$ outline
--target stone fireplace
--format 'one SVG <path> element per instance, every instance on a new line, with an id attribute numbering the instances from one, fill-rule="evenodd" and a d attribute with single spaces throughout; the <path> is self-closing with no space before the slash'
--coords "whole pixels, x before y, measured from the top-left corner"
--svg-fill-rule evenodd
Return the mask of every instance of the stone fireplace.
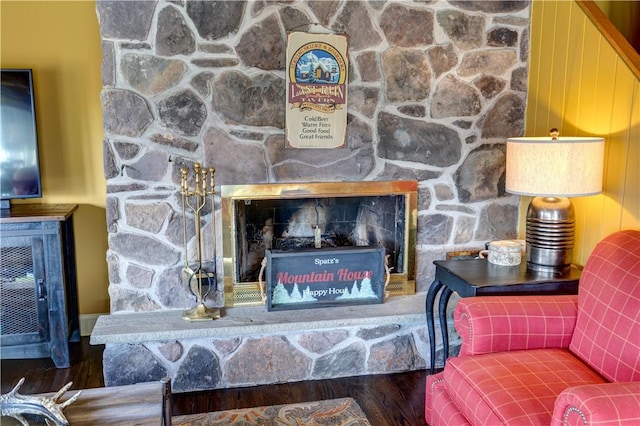
<path id="1" fill-rule="evenodd" d="M 102 39 L 103 63 L 104 168 L 107 181 L 107 208 L 110 317 L 105 317 L 94 343 L 105 343 L 105 380 L 108 385 L 155 379 L 159 374 L 171 374 L 177 391 L 423 369 L 429 355 L 422 310 L 424 294 L 434 275 L 432 260 L 443 259 L 449 251 L 481 248 L 489 240 L 517 237 L 518 198 L 504 193 L 505 138 L 523 135 L 527 79 L 529 16 L 529 1 L 285 1 L 97 1 L 96 5 Z M 226 286 L 236 267 L 221 250 L 229 250 L 229 230 L 222 225 L 222 187 L 242 185 L 407 181 L 416 181 L 415 230 L 402 263 L 414 277 L 416 295 L 393 296 L 366 314 L 351 311 L 348 320 L 330 308 L 318 310 L 331 318 L 308 318 L 307 329 L 292 329 L 283 312 L 264 313 L 264 306 L 227 306 L 227 319 L 208 328 L 202 325 L 177 326 L 169 320 L 194 303 L 180 280 L 183 244 L 179 190 L 181 168 L 197 162 L 216 168 L 217 208 L 202 217 L 207 234 L 217 222 L 218 286 Z M 284 62 L 286 31 L 338 31 L 349 36 L 348 122 L 345 146 L 338 149 L 292 149 L 285 144 Z M 296 372 L 270 358 L 273 347 L 301 362 Z M 211 302 L 220 306 L 231 303 L 222 296 Z M 266 360 L 274 367 L 267 372 L 261 367 Z M 130 372 L 126 365 L 147 366 Z M 127 324 L 116 331 L 117 321 Z"/>

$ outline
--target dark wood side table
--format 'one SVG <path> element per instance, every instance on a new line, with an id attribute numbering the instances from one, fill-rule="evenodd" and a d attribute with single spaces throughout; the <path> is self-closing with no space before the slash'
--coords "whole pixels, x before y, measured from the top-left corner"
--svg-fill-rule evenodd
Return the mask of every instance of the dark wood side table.
<path id="1" fill-rule="evenodd" d="M 444 360 L 448 359 L 449 347 L 446 314 L 446 309 L 450 296 L 454 291 L 458 293 L 460 297 L 472 297 L 490 295 L 544 295 L 577 294 L 581 270 L 573 266 L 565 275 L 551 275 L 528 270 L 524 261 L 518 266 L 509 267 L 493 265 L 484 259 L 460 259 L 462 260 L 434 261 L 436 267 L 435 278 L 428 291 L 426 299 L 426 314 L 431 353 L 430 366 L 431 375 L 435 372 L 435 353 L 434 306 L 437 294 L 441 291 L 438 309 L 443 345 Z"/>

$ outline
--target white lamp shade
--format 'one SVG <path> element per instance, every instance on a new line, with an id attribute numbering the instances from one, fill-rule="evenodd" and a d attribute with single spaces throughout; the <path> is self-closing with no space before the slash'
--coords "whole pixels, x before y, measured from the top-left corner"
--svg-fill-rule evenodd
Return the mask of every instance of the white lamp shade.
<path id="1" fill-rule="evenodd" d="M 569 197 L 592 195 L 600 193 L 602 189 L 603 161 L 604 157 L 604 139 L 595 137 L 561 137 L 555 140 L 550 137 L 524 137 L 507 139 L 506 160 L 506 191 L 519 195 Z"/>

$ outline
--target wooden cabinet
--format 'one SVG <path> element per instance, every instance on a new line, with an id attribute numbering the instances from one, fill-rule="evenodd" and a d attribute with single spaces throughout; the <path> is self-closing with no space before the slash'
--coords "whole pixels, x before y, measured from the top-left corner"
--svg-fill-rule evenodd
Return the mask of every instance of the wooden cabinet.
<path id="1" fill-rule="evenodd" d="M 13 205 L 9 214 L 0 217 L 0 355 L 3 359 L 40 358 L 51 357 L 57 368 L 67 368 L 70 363 L 68 342 L 80 340 L 73 224 L 73 214 L 78 205 Z"/>

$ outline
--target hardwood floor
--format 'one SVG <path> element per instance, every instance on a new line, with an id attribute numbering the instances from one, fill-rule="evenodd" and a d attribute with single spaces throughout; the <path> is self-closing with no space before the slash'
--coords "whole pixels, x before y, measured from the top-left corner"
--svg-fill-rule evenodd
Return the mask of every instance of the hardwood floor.
<path id="1" fill-rule="evenodd" d="M 391 426 L 395 425 L 414 426 L 425 425 L 424 414 L 425 380 L 428 372 L 422 371 L 385 375 L 376 375 L 241 388 L 237 388 L 174 394 L 173 415 L 191 414 L 231 409 L 348 397 L 354 398 L 363 410 L 373 426 Z M 24 394 L 40 393 L 57 391 L 69 381 L 73 381 L 72 389 L 103 387 L 104 383 L 102 372 L 102 356 L 103 346 L 93 346 L 88 344 L 88 337 L 83 337 L 80 343 L 71 343 L 71 367 L 66 369 L 56 369 L 51 359 L 2 360 L 0 372 L 1 380 L 1 393 L 9 392 L 21 377 L 25 377 L 25 382 L 20 391 Z"/>

